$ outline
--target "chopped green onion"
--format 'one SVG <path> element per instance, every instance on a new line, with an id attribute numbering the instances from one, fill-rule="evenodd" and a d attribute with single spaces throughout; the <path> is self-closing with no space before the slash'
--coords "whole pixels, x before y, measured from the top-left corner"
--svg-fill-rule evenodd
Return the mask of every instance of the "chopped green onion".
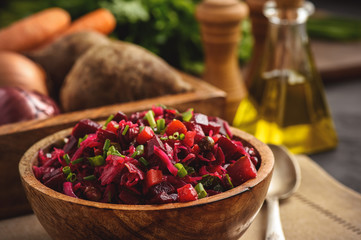
<path id="1" fill-rule="evenodd" d="M 90 176 L 86 176 L 82 179 L 89 181 L 97 180 L 95 179 L 97 178 L 93 175 L 88 175 Z"/>
<path id="2" fill-rule="evenodd" d="M 160 132 L 164 130 L 165 128 L 165 119 L 161 118 L 160 120 L 159 118 L 156 122 L 158 131 Z"/>
<path id="3" fill-rule="evenodd" d="M 87 139 L 88 135 L 86 135 L 82 138 L 79 138 L 78 143 L 78 148 L 79 148 L 81 143 L 86 139 Z"/>
<path id="4" fill-rule="evenodd" d="M 111 144 L 110 139 L 106 139 L 104 143 L 103 150 L 105 152 L 107 152 L 110 146 L 110 142 Z"/>
<path id="5" fill-rule="evenodd" d="M 155 128 L 157 125 L 154 118 L 154 112 L 151 110 L 149 110 L 146 114 L 145 116 L 149 124 L 152 128 Z"/>
<path id="6" fill-rule="evenodd" d="M 149 164 L 149 162 L 143 157 L 141 157 L 137 160 L 140 162 L 145 166 L 148 166 Z"/>
<path id="7" fill-rule="evenodd" d="M 144 145 L 139 145 L 136 147 L 136 151 L 138 152 L 138 155 L 142 155 L 144 152 Z"/>
<path id="8" fill-rule="evenodd" d="M 180 163 L 176 163 L 174 166 L 178 169 L 178 173 L 177 175 L 182 178 L 183 177 L 185 177 L 188 173 L 184 166 Z"/>
<path id="9" fill-rule="evenodd" d="M 105 122 L 103 127 L 101 128 L 105 130 L 108 124 L 114 117 L 114 115 L 110 115 Z"/>
<path id="10" fill-rule="evenodd" d="M 73 161 L 72 160 L 72 165 L 74 165 L 82 162 L 83 160 L 83 158 L 79 158 L 77 159 Z"/>
<path id="11" fill-rule="evenodd" d="M 198 183 L 195 187 L 195 191 L 196 190 L 198 194 L 198 198 L 200 199 L 206 197 L 207 195 L 207 193 L 204 188 L 202 183 Z"/>
<path id="12" fill-rule="evenodd" d="M 174 132 L 173 135 L 173 137 L 176 141 L 179 137 L 179 132 Z"/>
<path id="13" fill-rule="evenodd" d="M 62 170 L 65 175 L 68 176 L 69 173 L 71 173 L 71 170 L 69 166 L 65 166 L 65 168 L 64 166 Z"/>
<path id="14" fill-rule="evenodd" d="M 228 182 L 228 184 L 232 187 L 230 188 L 234 188 L 234 186 L 228 174 L 226 174 L 226 178 Z"/>
<path id="15" fill-rule="evenodd" d="M 163 136 L 159 138 L 164 141 L 168 140 L 168 137 L 167 136 Z"/>
<path id="16" fill-rule="evenodd" d="M 105 158 L 107 157 L 107 153 L 109 149 L 111 143 L 110 139 L 106 139 L 104 143 L 103 150 L 103 157 Z"/>
<path id="17" fill-rule="evenodd" d="M 105 162 L 105 161 L 102 155 L 98 155 L 93 157 L 88 157 L 88 159 L 91 165 L 94 166 L 101 166 L 106 163 Z"/>
<path id="18" fill-rule="evenodd" d="M 131 157 L 133 158 L 139 155 L 142 155 L 144 152 L 144 145 L 138 145 L 136 148 L 135 152 L 133 153 Z"/>
<path id="19" fill-rule="evenodd" d="M 67 181 L 72 182 L 76 181 L 77 177 L 76 179 L 76 174 L 74 173 L 69 173 L 66 179 Z"/>
<path id="20" fill-rule="evenodd" d="M 122 153 L 121 155 L 120 152 L 114 147 L 116 146 L 110 146 L 107 152 L 107 156 L 111 155 L 120 156 L 122 157 Z"/>
<path id="21" fill-rule="evenodd" d="M 169 140 L 173 140 L 174 138 L 172 135 L 168 137 Z"/>
<path id="22" fill-rule="evenodd" d="M 63 159 L 67 162 L 65 163 L 70 164 L 70 158 L 68 154 L 64 154 Z"/>
<path id="23" fill-rule="evenodd" d="M 185 136 L 185 134 L 181 133 L 179 136 L 180 141 L 181 140 L 184 140 Z"/>
<path id="24" fill-rule="evenodd" d="M 127 132 L 129 128 L 129 125 L 125 125 L 125 127 L 123 131 L 122 132 L 123 137 L 125 135 L 126 135 Z"/>
<path id="25" fill-rule="evenodd" d="M 182 117 L 183 121 L 188 122 L 192 119 L 193 115 L 193 108 L 191 108 L 186 111 L 187 112 L 182 113 Z"/>

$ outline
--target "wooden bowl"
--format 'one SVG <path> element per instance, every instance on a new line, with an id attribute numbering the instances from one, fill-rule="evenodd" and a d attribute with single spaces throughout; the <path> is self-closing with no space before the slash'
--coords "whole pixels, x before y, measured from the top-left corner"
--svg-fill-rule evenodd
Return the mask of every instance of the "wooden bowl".
<path id="1" fill-rule="evenodd" d="M 31 167 L 37 163 L 37 154 L 39 149 L 47 149 L 51 145 L 60 141 L 70 134 L 71 129 L 60 131 L 41 140 L 31 147 L 24 155 L 19 164 L 19 169 L 22 183 L 32 208 L 42 225 L 53 239 L 198 239 L 218 239 L 239 239 L 250 225 L 263 204 L 271 178 L 274 164 L 274 157 L 268 146 L 245 132 L 232 128 L 234 135 L 240 138 L 245 145 L 253 146 L 259 155 L 261 162 L 257 177 L 248 181 L 237 187 L 220 194 L 185 203 L 173 203 L 158 205 L 138 205 L 108 204 L 73 198 L 48 188 L 35 178 Z"/>

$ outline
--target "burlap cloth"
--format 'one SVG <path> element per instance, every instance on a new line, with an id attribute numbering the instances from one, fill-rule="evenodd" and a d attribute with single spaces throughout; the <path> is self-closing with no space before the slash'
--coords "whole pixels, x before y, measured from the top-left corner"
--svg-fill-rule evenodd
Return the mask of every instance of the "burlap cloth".
<path id="1" fill-rule="evenodd" d="M 354 191 L 340 184 L 323 170 L 314 162 L 306 156 L 297 156 L 301 167 L 302 179 L 301 185 L 297 193 L 290 198 L 280 203 L 281 218 L 286 239 L 297 239 L 307 240 L 316 239 L 324 240 L 343 239 L 348 240 L 357 239 L 361 239 L 361 195 Z M 0 239 L 5 240 L 40 240 L 51 239 L 40 224 L 35 215 L 24 216 L 0 221 Z M 241 239 L 244 240 L 256 240 L 265 238 L 266 216 L 266 205 L 264 205 L 252 225 Z"/>

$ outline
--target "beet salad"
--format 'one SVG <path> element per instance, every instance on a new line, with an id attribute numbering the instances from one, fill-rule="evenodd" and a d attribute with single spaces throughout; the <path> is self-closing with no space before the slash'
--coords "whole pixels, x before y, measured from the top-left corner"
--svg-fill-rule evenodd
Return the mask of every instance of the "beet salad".
<path id="1" fill-rule="evenodd" d="M 252 147 L 244 146 L 242 142 L 233 137 L 227 122 L 217 117 L 212 117 L 199 113 L 195 113 L 190 109 L 182 113 L 162 106 L 155 106 L 150 110 L 133 113 L 129 117 L 121 112 L 111 116 L 103 125 L 88 119 L 81 120 L 72 130 L 71 135 L 66 138 L 61 146 L 52 146 L 49 153 L 39 149 L 37 166 L 33 166 L 35 177 L 48 187 L 72 197 L 107 203 L 130 204 L 156 204 L 192 201 L 223 192 L 235 187 L 250 179 L 255 178 L 260 163 L 256 153 Z"/>

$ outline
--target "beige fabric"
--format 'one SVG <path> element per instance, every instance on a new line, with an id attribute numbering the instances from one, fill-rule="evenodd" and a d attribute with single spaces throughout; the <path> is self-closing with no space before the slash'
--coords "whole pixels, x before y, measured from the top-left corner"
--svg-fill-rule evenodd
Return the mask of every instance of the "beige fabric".
<path id="1" fill-rule="evenodd" d="M 296 156 L 300 164 L 302 176 L 302 180 L 300 188 L 297 193 L 287 200 L 282 201 L 280 204 L 281 217 L 286 239 L 297 240 L 313 240 L 321 239 L 334 240 L 345 239 L 352 240 L 361 239 L 361 195 L 337 182 L 308 157 L 304 156 Z M 49 235 L 44 230 L 34 215 L 28 215 L 26 216 L 0 221 L 0 235 L 2 240 L 46 240 L 50 239 Z M 264 205 L 254 222 L 241 239 L 244 240 L 263 240 L 265 236 L 266 218 L 266 205 Z"/>
<path id="2" fill-rule="evenodd" d="M 280 205 L 281 218 L 286 239 L 299 240 L 325 239 L 332 240 L 346 239 L 350 240 L 355 239 L 361 239 L 361 195 L 354 191 L 342 185 L 330 176 L 314 162 L 306 156 L 296 156 L 300 163 L 302 178 L 301 185 L 298 191 L 290 198 L 281 202 Z M 264 205 L 261 210 L 255 221 L 241 239 L 251 240 L 264 239 L 265 235 L 266 221 L 266 205 Z"/>

